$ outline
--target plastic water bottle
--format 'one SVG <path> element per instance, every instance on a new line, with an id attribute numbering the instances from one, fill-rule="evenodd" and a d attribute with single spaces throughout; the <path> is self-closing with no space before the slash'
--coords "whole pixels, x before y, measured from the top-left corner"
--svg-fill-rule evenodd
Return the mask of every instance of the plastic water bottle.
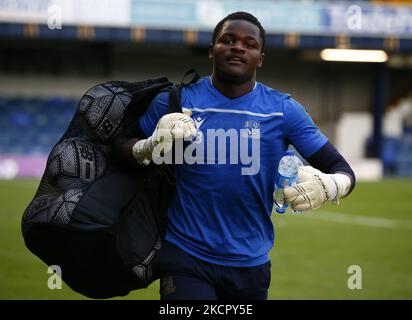
<path id="1" fill-rule="evenodd" d="M 298 168 L 304 164 L 301 161 L 295 154 L 293 150 L 287 150 L 283 156 L 280 160 L 275 184 L 274 201 L 276 208 L 276 212 L 281 214 L 285 213 L 288 206 L 284 201 L 283 189 L 287 187 L 292 186 L 296 184 L 298 179 Z"/>

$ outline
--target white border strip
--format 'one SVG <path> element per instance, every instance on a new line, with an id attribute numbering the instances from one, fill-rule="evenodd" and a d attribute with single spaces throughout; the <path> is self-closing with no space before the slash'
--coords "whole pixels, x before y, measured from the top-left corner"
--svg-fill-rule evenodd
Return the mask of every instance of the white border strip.
<path id="1" fill-rule="evenodd" d="M 283 112 L 276 112 L 268 114 L 257 113 L 248 111 L 240 110 L 228 109 L 208 108 L 182 108 L 183 111 L 207 112 L 226 113 L 244 114 L 253 116 L 264 117 L 269 117 L 278 116 L 282 117 L 283 116 Z"/>

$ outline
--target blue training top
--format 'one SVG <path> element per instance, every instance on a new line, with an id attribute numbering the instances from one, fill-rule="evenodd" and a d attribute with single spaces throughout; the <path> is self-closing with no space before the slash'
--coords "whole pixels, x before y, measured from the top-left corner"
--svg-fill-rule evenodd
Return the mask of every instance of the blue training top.
<path id="1" fill-rule="evenodd" d="M 193 158 L 185 157 L 183 163 L 175 166 L 177 181 L 176 191 L 168 211 L 168 223 L 166 239 L 193 256 L 211 263 L 229 266 L 250 267 L 266 263 L 269 259 L 268 254 L 274 243 L 274 231 L 270 217 L 273 205 L 273 194 L 277 167 L 280 159 L 291 143 L 303 157 L 308 157 L 317 151 L 327 142 L 327 138 L 322 134 L 303 107 L 289 96 L 257 82 L 253 91 L 234 99 L 227 98 L 212 85 L 210 77 L 205 77 L 194 84 L 184 87 L 181 100 L 183 109 L 190 112 L 198 130 L 196 140 L 186 143 L 185 156 L 190 153 Z M 152 102 L 148 110 L 140 119 L 140 128 L 148 137 L 152 134 L 159 119 L 168 112 L 168 92 L 161 92 Z"/>

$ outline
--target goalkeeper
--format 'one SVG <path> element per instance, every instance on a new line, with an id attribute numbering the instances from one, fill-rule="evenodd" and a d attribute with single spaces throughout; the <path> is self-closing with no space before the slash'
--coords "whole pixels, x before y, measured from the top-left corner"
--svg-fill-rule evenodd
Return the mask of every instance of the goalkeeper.
<path id="1" fill-rule="evenodd" d="M 174 165 L 177 181 L 175 192 L 168 210 L 168 223 L 164 243 L 158 257 L 161 285 L 160 293 L 162 299 L 267 299 L 271 268 L 269 253 L 274 243 L 274 230 L 270 217 L 273 205 L 273 195 L 276 171 L 279 160 L 291 143 L 313 167 L 302 167 L 299 173 L 300 183 L 285 190 L 286 201 L 296 210 L 303 211 L 317 208 L 327 202 L 336 202 L 350 193 L 355 184 L 355 177 L 349 165 L 317 127 L 302 106 L 288 95 L 279 92 L 256 81 L 256 70 L 263 65 L 265 42 L 265 32 L 259 21 L 250 13 L 238 12 L 228 16 L 217 24 L 209 50 L 209 58 L 213 64 L 212 74 L 183 89 L 181 99 L 183 108 L 191 111 L 191 116 L 176 113 L 168 114 L 168 93 L 160 93 L 152 102 L 148 110 L 139 120 L 140 131 L 148 138 L 139 141 L 131 140 L 122 149 L 130 159 L 143 166 L 155 161 L 160 149 L 165 153 L 171 150 L 173 141 L 177 139 L 188 139 L 196 135 L 195 143 L 203 142 L 206 150 L 209 142 L 205 135 L 210 130 L 237 131 L 248 129 L 246 136 L 238 135 L 252 145 L 256 138 L 260 145 L 258 170 L 248 175 L 242 174 L 242 163 L 230 164 L 231 152 L 225 152 L 226 164 L 220 164 L 208 154 L 203 162 Z"/>

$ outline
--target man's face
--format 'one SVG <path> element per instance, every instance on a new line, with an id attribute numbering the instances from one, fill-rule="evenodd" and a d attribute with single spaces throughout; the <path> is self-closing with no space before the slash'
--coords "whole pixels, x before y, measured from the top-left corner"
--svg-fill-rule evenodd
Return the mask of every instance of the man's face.
<path id="1" fill-rule="evenodd" d="M 261 67 L 263 62 L 262 43 L 259 33 L 259 28 L 248 21 L 242 20 L 228 20 L 223 25 L 221 31 L 217 34 L 215 44 L 210 46 L 209 53 L 209 58 L 213 60 L 213 69 L 217 77 L 222 81 L 237 84 L 241 84 L 255 78 L 256 73 L 256 69 Z"/>

